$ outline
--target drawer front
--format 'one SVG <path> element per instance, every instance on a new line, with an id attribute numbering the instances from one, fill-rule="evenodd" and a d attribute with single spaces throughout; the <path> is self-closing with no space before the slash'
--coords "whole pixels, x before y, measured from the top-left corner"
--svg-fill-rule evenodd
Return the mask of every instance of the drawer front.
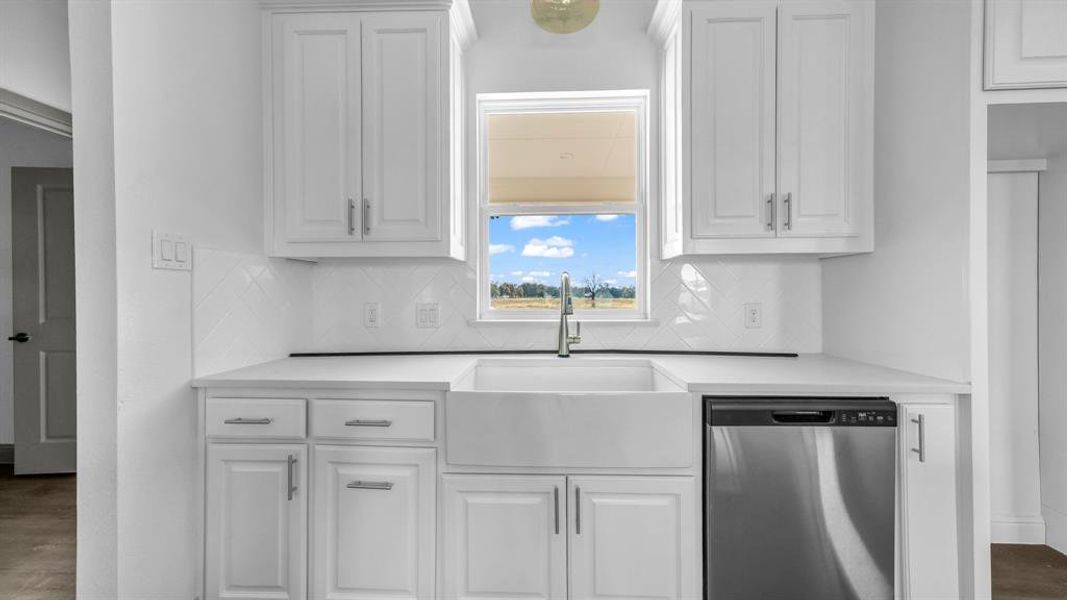
<path id="1" fill-rule="evenodd" d="M 206 431 L 208 437 L 253 438 L 304 438 L 306 434 L 306 403 L 304 399 L 272 398 L 209 398 L 207 402 L 206 415 Z"/>
<path id="2" fill-rule="evenodd" d="M 314 400 L 312 404 L 312 434 L 317 437 L 374 440 L 399 440 L 434 441 L 434 403 L 425 401 L 355 400 Z"/>

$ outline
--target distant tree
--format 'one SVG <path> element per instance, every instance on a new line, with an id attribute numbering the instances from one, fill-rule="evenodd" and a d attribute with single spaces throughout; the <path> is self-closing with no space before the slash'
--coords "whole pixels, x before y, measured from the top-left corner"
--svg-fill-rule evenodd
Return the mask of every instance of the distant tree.
<path id="1" fill-rule="evenodd" d="M 586 295 L 590 300 L 591 308 L 596 308 L 596 301 L 597 297 L 604 297 L 603 292 L 609 289 L 610 285 L 603 280 L 598 274 L 593 273 L 584 279 L 584 284 L 587 291 Z"/>

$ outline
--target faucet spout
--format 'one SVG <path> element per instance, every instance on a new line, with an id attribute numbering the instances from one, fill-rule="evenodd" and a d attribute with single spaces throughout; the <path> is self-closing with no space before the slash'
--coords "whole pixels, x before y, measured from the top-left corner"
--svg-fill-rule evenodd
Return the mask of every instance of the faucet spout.
<path id="1" fill-rule="evenodd" d="M 561 275 L 560 290 L 560 317 L 557 348 L 559 357 L 565 358 L 570 356 L 570 344 L 581 343 L 580 331 L 581 327 L 580 322 L 576 323 L 577 327 L 577 331 L 576 335 L 571 335 L 569 331 L 569 325 L 568 316 L 573 314 L 573 306 L 570 277 L 569 272 L 564 271 Z"/>

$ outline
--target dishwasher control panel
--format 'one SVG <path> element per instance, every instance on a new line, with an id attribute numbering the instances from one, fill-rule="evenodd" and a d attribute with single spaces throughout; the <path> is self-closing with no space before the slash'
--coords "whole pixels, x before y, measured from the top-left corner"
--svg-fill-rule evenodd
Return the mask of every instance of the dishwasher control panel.
<path id="1" fill-rule="evenodd" d="M 837 422 L 842 425 L 859 426 L 896 426 L 897 415 L 895 410 L 882 410 L 843 410 L 837 411 Z"/>

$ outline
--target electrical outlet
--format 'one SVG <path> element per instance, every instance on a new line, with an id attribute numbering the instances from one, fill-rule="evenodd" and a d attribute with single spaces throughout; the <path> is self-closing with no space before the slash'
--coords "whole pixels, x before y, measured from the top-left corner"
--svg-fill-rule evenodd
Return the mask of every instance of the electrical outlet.
<path id="1" fill-rule="evenodd" d="M 363 324 L 365 328 L 380 328 L 380 320 L 381 308 L 380 303 L 375 302 L 371 303 L 369 302 L 363 304 Z"/>
<path id="2" fill-rule="evenodd" d="M 762 303 L 747 303 L 745 306 L 745 327 L 749 329 L 758 329 L 762 327 Z"/>
<path id="3" fill-rule="evenodd" d="M 431 303 L 416 303 L 416 324 L 417 328 L 426 328 L 435 329 L 439 328 L 439 306 L 437 302 Z"/>

